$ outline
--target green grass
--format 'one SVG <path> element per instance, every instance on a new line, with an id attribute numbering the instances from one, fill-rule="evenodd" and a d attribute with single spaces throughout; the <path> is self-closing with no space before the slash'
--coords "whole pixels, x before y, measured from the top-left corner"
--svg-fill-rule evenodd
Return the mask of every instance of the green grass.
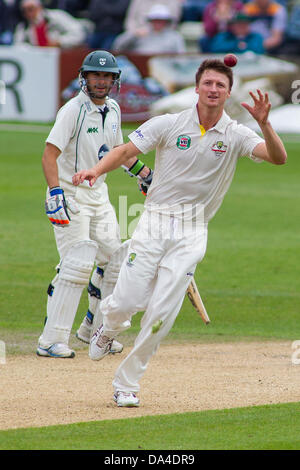
<path id="1" fill-rule="evenodd" d="M 197 269 L 195 277 L 212 322 L 209 326 L 205 326 L 186 299 L 167 341 L 227 341 L 275 339 L 299 340 L 300 268 L 298 263 L 300 243 L 299 143 L 290 141 L 287 145 L 288 163 L 280 168 L 266 164 L 257 165 L 246 159 L 240 160 L 233 182 L 220 210 L 210 224 L 206 257 Z M 52 229 L 44 212 L 45 183 L 41 166 L 41 158 L 47 133 L 8 132 L 1 130 L 0 212 L 1 222 L 0 237 L 0 339 L 6 341 L 7 353 L 24 352 L 33 353 L 43 325 L 47 296 L 46 291 L 58 260 Z M 0 431 L 0 449 L 7 449 L 264 449 L 299 449 L 299 403 L 270 406 L 98 422 L 34 429 Z M 116 170 L 107 177 L 111 199 L 118 213 L 119 195 L 128 195 L 128 207 L 132 204 L 143 204 L 145 198 L 138 192 L 136 182 L 124 174 L 123 170 Z M 86 293 L 82 298 L 74 329 L 78 327 L 87 306 Z M 138 330 L 141 315 L 137 314 L 133 322 L 133 326 L 127 334 L 129 341 Z M 154 153 L 142 159 L 152 166 Z M 128 216 L 129 223 L 134 221 L 135 216 Z"/>
<path id="2" fill-rule="evenodd" d="M 47 427 L 0 431 L 0 449 L 13 450 L 122 450 L 250 450 L 295 450 L 300 448 L 300 422 L 298 418 L 300 407 L 299 403 L 252 407 L 168 415 L 83 423 Z"/>

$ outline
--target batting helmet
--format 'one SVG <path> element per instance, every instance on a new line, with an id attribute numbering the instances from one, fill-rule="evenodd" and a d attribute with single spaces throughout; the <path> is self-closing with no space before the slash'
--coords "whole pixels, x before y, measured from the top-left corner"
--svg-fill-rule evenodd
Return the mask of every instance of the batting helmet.
<path id="1" fill-rule="evenodd" d="M 116 59 L 110 52 L 102 50 L 97 50 L 88 54 L 84 59 L 82 65 L 79 70 L 79 81 L 81 88 L 84 92 L 88 94 L 86 81 L 85 78 L 85 74 L 88 72 L 109 72 L 113 74 L 114 82 L 119 92 L 120 86 L 120 79 L 121 71 L 118 66 Z"/>

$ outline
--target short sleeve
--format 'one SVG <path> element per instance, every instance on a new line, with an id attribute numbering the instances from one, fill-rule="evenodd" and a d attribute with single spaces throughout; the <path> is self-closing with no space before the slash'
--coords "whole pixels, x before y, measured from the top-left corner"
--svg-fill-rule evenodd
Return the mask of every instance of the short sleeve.
<path id="1" fill-rule="evenodd" d="M 76 126 L 77 113 L 76 110 L 69 106 L 63 106 L 59 111 L 57 115 L 56 120 L 46 140 L 46 142 L 54 145 L 59 148 L 61 152 L 65 149 L 75 132 Z"/>
<path id="2" fill-rule="evenodd" d="M 241 141 L 240 144 L 239 157 L 247 157 L 255 162 L 259 163 L 264 161 L 264 160 L 253 155 L 253 151 L 257 145 L 264 142 L 264 139 L 261 137 L 254 131 L 247 127 L 243 125 L 238 125 L 237 129 L 237 133 Z"/>
<path id="3" fill-rule="evenodd" d="M 170 115 L 162 115 L 150 119 L 139 127 L 133 132 L 128 136 L 131 141 L 141 152 L 145 154 L 152 150 L 158 146 L 164 141 L 166 137 L 167 131 L 170 127 Z"/>

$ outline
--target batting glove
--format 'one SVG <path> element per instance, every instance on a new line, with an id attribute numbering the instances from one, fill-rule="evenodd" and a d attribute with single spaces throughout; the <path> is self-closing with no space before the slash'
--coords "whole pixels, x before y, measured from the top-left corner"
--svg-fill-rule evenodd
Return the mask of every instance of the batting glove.
<path id="1" fill-rule="evenodd" d="M 142 193 L 142 194 L 146 196 L 151 183 L 152 183 L 153 176 L 153 172 L 150 168 L 150 171 L 147 177 L 145 178 L 140 179 L 138 183 L 139 187 L 139 189 Z"/>
<path id="2" fill-rule="evenodd" d="M 50 221 L 53 225 L 63 227 L 69 224 L 71 219 L 68 213 L 68 209 L 75 214 L 79 212 L 78 208 L 75 204 L 70 202 L 65 199 L 64 192 L 60 187 L 55 187 L 50 189 L 50 197 L 47 198 L 45 202 L 45 207 L 46 213 Z"/>

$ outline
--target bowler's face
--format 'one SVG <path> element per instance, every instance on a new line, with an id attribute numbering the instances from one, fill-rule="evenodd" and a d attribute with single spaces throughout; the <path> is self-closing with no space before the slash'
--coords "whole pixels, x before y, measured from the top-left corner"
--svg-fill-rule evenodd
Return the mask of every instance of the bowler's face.
<path id="1" fill-rule="evenodd" d="M 205 70 L 201 77 L 198 85 L 195 90 L 198 95 L 199 95 L 198 102 L 200 105 L 205 106 L 209 108 L 214 108 L 223 107 L 226 101 L 230 95 L 229 80 L 227 76 L 212 69 L 207 69 L 209 70 Z"/>

